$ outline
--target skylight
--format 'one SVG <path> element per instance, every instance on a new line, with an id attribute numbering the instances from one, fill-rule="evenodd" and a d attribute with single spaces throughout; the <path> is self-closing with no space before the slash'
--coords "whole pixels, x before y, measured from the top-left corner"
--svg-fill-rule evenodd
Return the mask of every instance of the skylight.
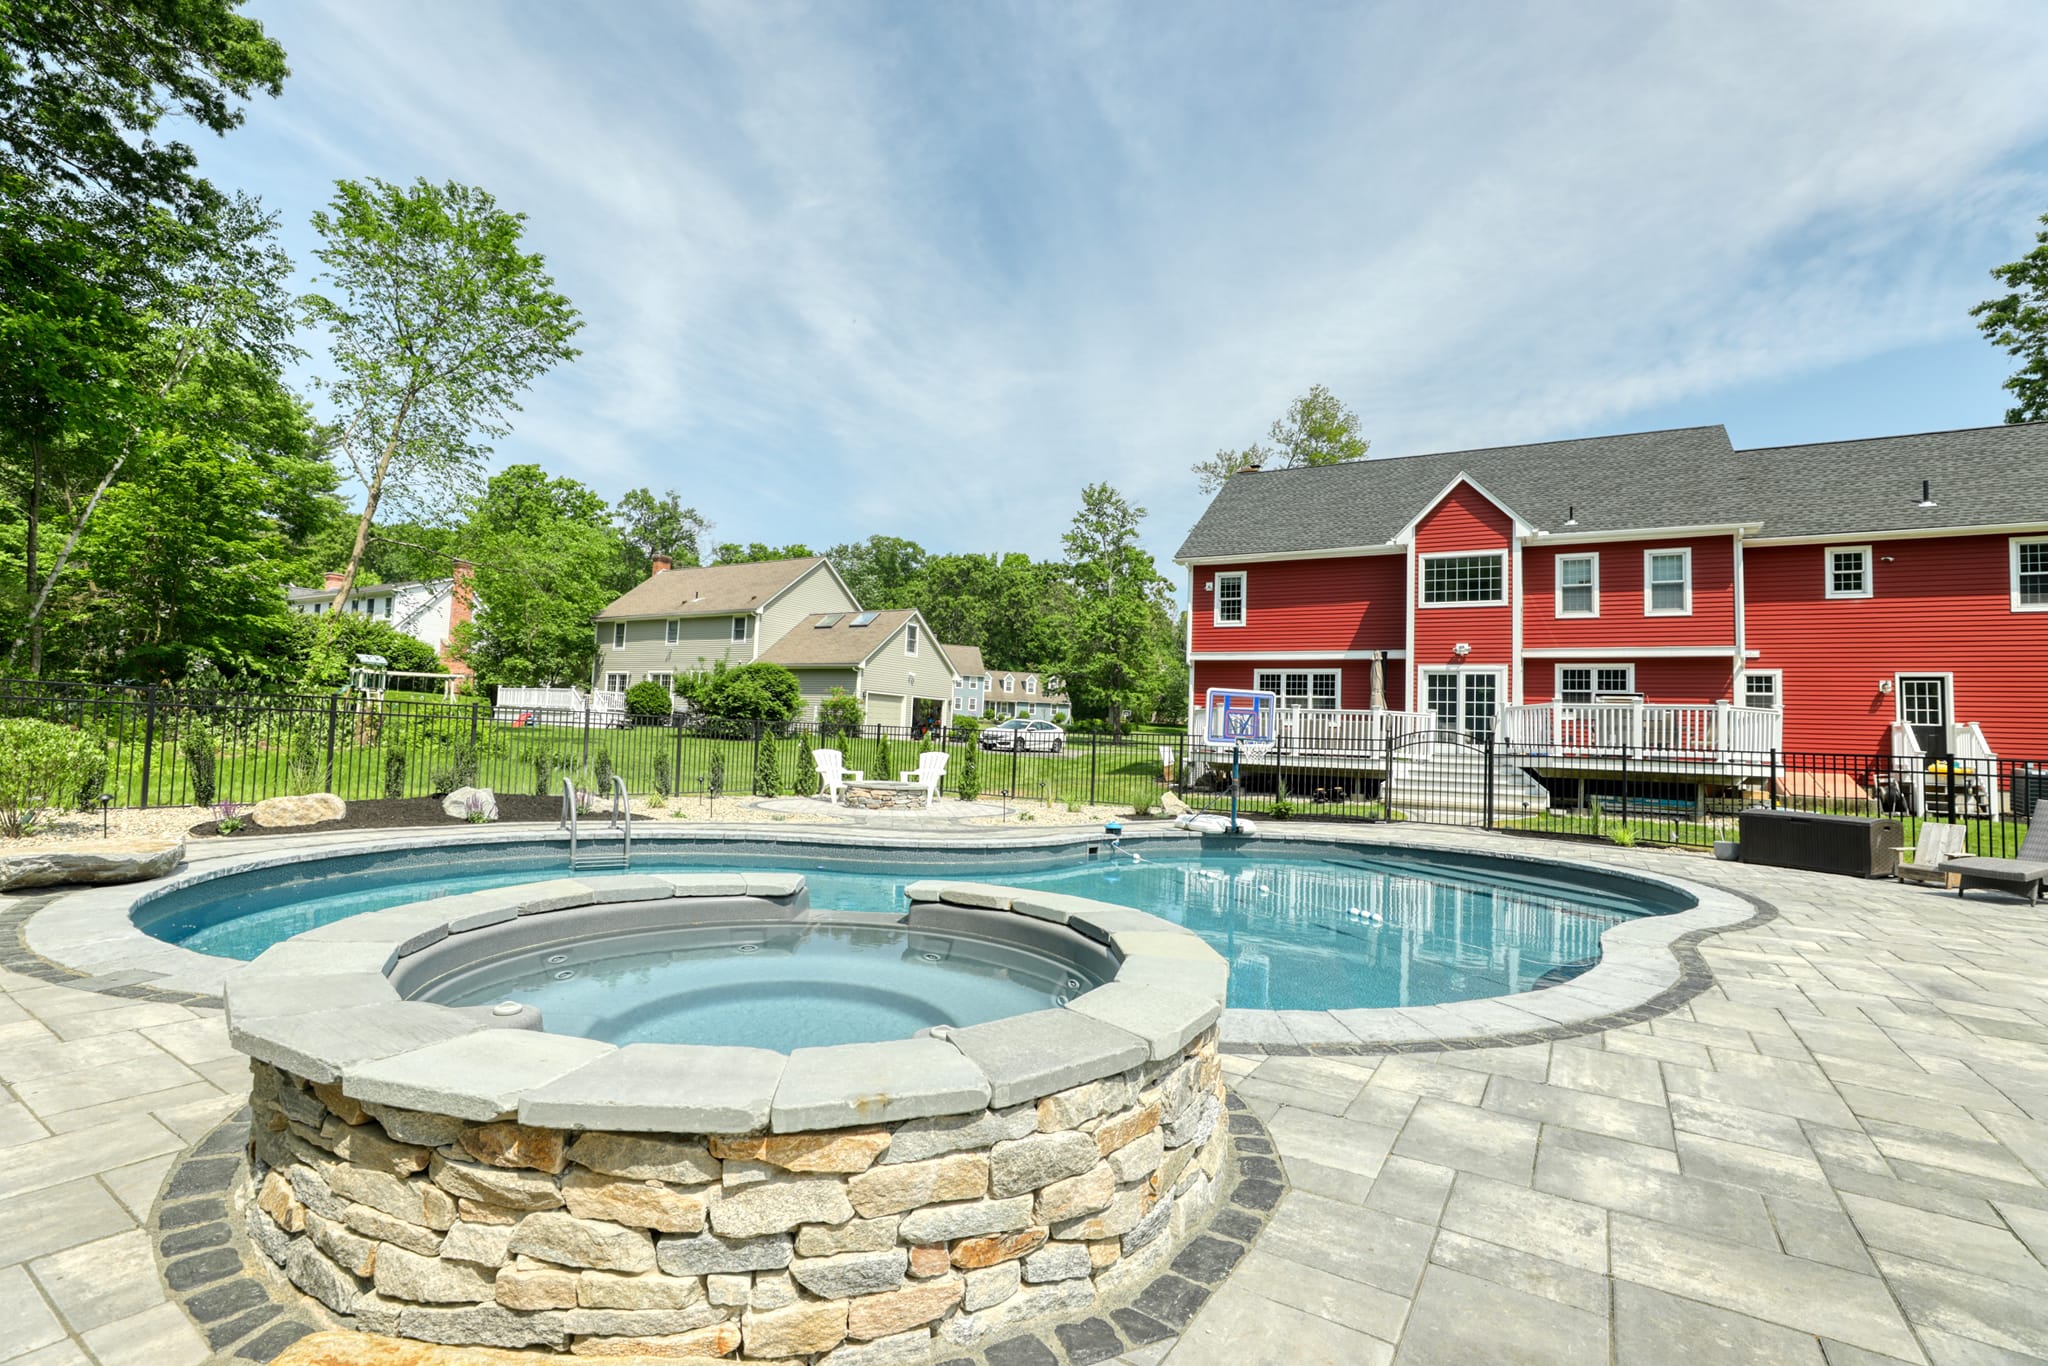
<path id="1" fill-rule="evenodd" d="M 845 613 L 830 613 L 822 616 L 815 624 L 815 629 L 826 629 L 837 625 L 844 617 Z"/>
<path id="2" fill-rule="evenodd" d="M 878 616 L 880 612 L 872 611 L 867 611 L 859 614 L 850 622 L 850 627 L 856 628 L 869 626 Z"/>

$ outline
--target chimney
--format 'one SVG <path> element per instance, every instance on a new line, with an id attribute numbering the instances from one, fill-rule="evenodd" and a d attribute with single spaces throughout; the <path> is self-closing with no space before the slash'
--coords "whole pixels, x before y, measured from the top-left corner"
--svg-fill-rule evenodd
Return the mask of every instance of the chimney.
<path id="1" fill-rule="evenodd" d="M 324 576 L 326 589 L 331 591 L 339 589 L 342 585 L 346 578 L 346 573 L 338 571 L 326 571 Z"/>
<path id="2" fill-rule="evenodd" d="M 458 559 L 452 562 L 452 578 L 450 598 L 449 636 L 436 651 L 452 673 L 465 677 L 473 676 L 473 669 L 456 654 L 455 627 L 473 620 L 474 609 L 473 566 L 470 562 Z"/>
<path id="3" fill-rule="evenodd" d="M 669 570 L 674 566 L 671 556 L 665 553 L 656 552 L 651 557 L 651 564 L 650 577 Z"/>

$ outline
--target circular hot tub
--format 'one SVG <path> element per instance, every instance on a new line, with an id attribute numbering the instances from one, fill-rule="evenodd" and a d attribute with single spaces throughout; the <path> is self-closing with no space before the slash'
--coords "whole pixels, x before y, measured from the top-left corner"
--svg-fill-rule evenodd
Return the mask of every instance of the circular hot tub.
<path id="1" fill-rule="evenodd" d="M 299 1287 L 364 1329 L 440 1343 L 789 1360 L 872 1342 L 891 1361 L 950 1355 L 1028 1318 L 1084 1314 L 1155 1276 L 1215 1206 L 1229 1140 L 1215 1040 L 1228 967 L 1198 936 L 1148 914 L 1079 898 L 976 884 L 913 883 L 907 913 L 887 919 L 812 909 L 800 876 L 734 873 L 604 877 L 529 884 L 361 914 L 273 946 L 227 984 L 230 1037 L 254 1059 L 251 1239 Z"/>

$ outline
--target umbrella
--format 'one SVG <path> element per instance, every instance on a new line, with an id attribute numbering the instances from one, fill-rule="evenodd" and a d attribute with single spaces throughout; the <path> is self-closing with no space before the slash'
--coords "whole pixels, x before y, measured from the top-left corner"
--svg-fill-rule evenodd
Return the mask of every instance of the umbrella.
<path id="1" fill-rule="evenodd" d="M 1384 711 L 1386 707 L 1384 652 L 1376 650 L 1372 657 L 1370 676 L 1370 706 L 1373 711 Z"/>

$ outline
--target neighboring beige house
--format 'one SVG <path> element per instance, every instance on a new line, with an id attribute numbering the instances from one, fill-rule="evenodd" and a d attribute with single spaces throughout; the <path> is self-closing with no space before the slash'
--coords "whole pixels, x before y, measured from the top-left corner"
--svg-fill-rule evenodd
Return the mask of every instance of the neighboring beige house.
<path id="1" fill-rule="evenodd" d="M 942 646 L 951 659 L 958 675 L 954 691 L 954 715 L 959 716 L 982 716 L 985 706 L 987 681 L 982 655 L 978 647 L 949 644 Z"/>
<path id="2" fill-rule="evenodd" d="M 901 727 L 949 719 L 955 680 L 954 663 L 915 611 L 865 612 L 824 557 L 677 569 L 657 556 L 652 574 L 600 612 L 595 619 L 598 650 L 592 688 L 618 694 L 636 682 L 651 680 L 673 688 L 676 676 L 708 671 L 720 660 L 732 666 L 758 661 L 779 663 L 798 675 L 808 717 L 815 717 L 817 703 L 836 686 L 861 699 L 867 723 Z"/>
<path id="3" fill-rule="evenodd" d="M 1032 719 L 1049 720 L 1071 717 L 1071 703 L 1058 676 L 1020 670 L 990 671 L 986 676 L 984 714 L 993 717 L 1021 716 Z"/>

